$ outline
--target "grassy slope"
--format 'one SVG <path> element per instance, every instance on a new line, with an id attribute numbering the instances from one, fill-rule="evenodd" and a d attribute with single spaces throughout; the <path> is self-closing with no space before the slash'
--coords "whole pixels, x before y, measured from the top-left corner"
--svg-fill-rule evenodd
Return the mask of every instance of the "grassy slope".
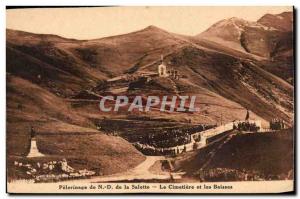
<path id="1" fill-rule="evenodd" d="M 135 67 L 138 67 L 160 59 L 161 54 L 165 54 L 169 53 L 180 45 L 185 43 L 184 41 L 170 33 L 153 26 L 150 26 L 145 29 L 127 34 L 109 37 L 82 42 L 80 46 L 70 46 L 69 50 L 88 63 L 95 66 L 98 70 L 107 71 L 112 75 L 119 75 Z M 90 54 L 90 56 L 85 56 L 85 54 Z"/>
<path id="2" fill-rule="evenodd" d="M 222 105 L 225 98 L 234 103 L 240 104 L 240 113 L 229 115 L 227 110 L 221 111 L 228 120 L 243 119 L 244 108 L 248 108 L 261 117 L 268 120 L 277 116 L 291 123 L 292 118 L 292 93 L 293 88 L 271 76 L 271 74 L 245 61 L 243 56 L 236 55 L 239 59 L 210 50 L 197 45 L 185 37 L 170 33 L 155 27 L 151 26 L 143 30 L 123 35 L 88 41 L 75 41 L 47 35 L 36 35 L 28 33 L 8 31 L 8 61 L 8 71 L 39 84 L 52 91 L 58 93 L 62 92 L 64 96 L 70 96 L 78 91 L 95 85 L 97 81 L 104 78 L 103 75 L 109 76 L 127 71 L 144 70 L 143 65 L 151 64 L 146 70 L 156 71 L 156 67 L 161 53 L 165 54 L 165 62 L 180 72 L 188 77 L 187 82 L 180 81 L 175 82 L 180 88 L 181 84 L 186 87 L 197 86 L 196 91 L 188 94 L 196 94 L 201 100 L 207 97 L 205 89 L 216 94 L 213 98 L 219 99 L 217 104 Z M 215 106 L 213 111 L 205 111 L 213 118 L 202 117 L 202 122 L 217 122 L 220 115 L 213 113 L 225 107 Z M 181 89 L 181 94 L 188 93 L 185 89 Z M 36 77 L 42 72 L 41 80 Z M 25 50 L 27 58 L 21 54 Z M 231 115 L 238 115 L 237 119 Z M 42 52 L 35 53 L 37 49 Z M 197 91 L 202 88 L 202 93 Z M 12 59 L 16 56 L 21 58 Z M 94 79 L 99 76 L 98 80 Z"/>
<path id="3" fill-rule="evenodd" d="M 268 174 L 273 174 L 275 175 L 289 172 L 293 167 L 293 142 L 291 129 L 285 132 L 267 133 L 239 134 L 235 136 L 218 150 L 212 160 L 206 167 L 206 169 L 215 168 L 226 168 L 242 170 L 242 169 L 259 171 Z M 216 148 L 222 142 L 222 140 L 218 143 L 214 143 L 214 144 L 194 152 L 178 158 L 175 165 L 176 165 L 176 169 L 186 171 L 190 176 L 197 172 L 206 161 L 209 156 L 209 152 Z"/>
<path id="4" fill-rule="evenodd" d="M 239 169 L 244 168 L 250 170 L 259 170 L 267 174 L 270 173 L 278 174 L 282 173 L 286 173 L 293 168 L 293 140 L 290 132 L 286 132 L 284 136 L 279 134 L 281 133 L 277 132 L 276 133 L 258 134 L 253 134 L 239 135 L 235 136 L 218 152 L 213 160 L 208 167 L 211 168 L 224 167 L 235 168 Z"/>
<path id="5" fill-rule="evenodd" d="M 67 158 L 75 168 L 84 168 L 93 169 L 106 174 L 126 170 L 138 164 L 144 160 L 143 155 L 136 150 L 133 146 L 120 137 L 108 136 L 94 129 L 93 124 L 77 112 L 71 109 L 69 105 L 60 98 L 38 86 L 26 80 L 13 76 L 8 76 L 7 83 L 7 147 L 8 161 L 10 164 L 14 158 L 21 158 L 27 155 L 29 148 L 30 127 L 33 126 L 37 133 L 37 140 L 38 148 L 47 156 L 44 158 Z"/>
<path id="6" fill-rule="evenodd" d="M 222 105 L 223 101 L 232 102 L 228 107 L 235 107 L 234 102 L 244 111 L 243 108 L 247 108 L 264 119 L 269 120 L 275 117 L 279 117 L 291 123 L 293 119 L 293 87 L 289 84 L 276 76 L 262 69 L 254 63 L 247 60 L 239 59 L 220 53 L 198 48 L 194 46 L 186 46 L 165 58 L 165 62 L 168 63 L 168 67 L 179 71 L 179 74 L 184 75 L 189 78 L 181 79 L 175 83 L 180 90 L 181 94 L 198 95 L 199 99 L 214 94 L 214 101 L 220 101 L 216 104 Z M 153 71 L 157 68 L 155 64 L 143 70 Z M 238 119 L 228 115 L 229 120 Z M 211 103 L 204 99 L 204 103 L 211 104 Z M 242 119 L 240 115 L 239 119 Z M 229 113 L 227 112 L 225 116 Z"/>
<path id="7" fill-rule="evenodd" d="M 96 86 L 99 81 L 107 78 L 107 74 L 96 69 L 75 56 L 67 50 L 67 46 L 76 46 L 81 45 L 79 41 L 66 39 L 55 36 L 47 35 L 41 35 L 23 32 L 19 31 L 7 30 L 7 72 L 11 73 L 38 84 L 54 93 L 58 95 L 67 96 L 73 95 L 81 90 L 92 86 Z"/>

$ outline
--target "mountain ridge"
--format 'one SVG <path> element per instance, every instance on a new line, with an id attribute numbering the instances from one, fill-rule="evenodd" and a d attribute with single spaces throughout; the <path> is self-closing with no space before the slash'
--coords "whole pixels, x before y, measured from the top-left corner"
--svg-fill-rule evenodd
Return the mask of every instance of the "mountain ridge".
<path id="1" fill-rule="evenodd" d="M 125 74 L 129 71 L 133 74 L 138 71 L 146 70 L 155 71 L 160 59 L 160 55 L 164 54 L 167 60 L 175 67 L 176 63 L 172 63 L 171 57 L 188 49 L 192 50 L 192 56 L 185 54 L 183 59 L 194 59 L 199 54 L 205 56 L 213 54 L 218 59 L 222 59 L 225 57 L 229 57 L 237 62 L 242 62 L 252 60 L 254 64 L 264 68 L 265 63 L 261 65 L 260 61 L 246 52 L 240 54 L 215 46 L 212 49 L 210 45 L 204 44 L 200 42 L 196 38 L 170 33 L 155 26 L 149 26 L 141 30 L 117 36 L 107 37 L 99 39 L 87 41 L 72 41 L 64 43 L 60 43 L 55 40 L 51 43 L 51 40 L 48 40 L 50 44 L 44 44 L 42 41 L 30 43 L 22 43 L 22 46 L 15 45 L 12 40 L 15 38 L 10 38 L 12 33 L 8 34 L 7 40 L 9 48 L 15 49 L 27 54 L 32 52 L 28 51 L 33 49 L 31 56 L 46 62 L 51 59 L 50 65 L 73 75 L 77 78 L 77 72 L 86 82 L 86 88 L 96 86 L 100 82 L 110 78 Z M 227 20 L 223 20 L 210 27 L 213 29 L 217 27 L 227 25 L 228 20 L 231 27 L 238 28 L 257 24 L 251 23 L 234 17 Z M 71 92 L 66 93 L 64 88 L 57 88 L 63 96 L 69 96 L 78 93 L 84 89 L 83 84 L 79 83 L 80 87 L 74 87 Z M 70 65 L 71 72 L 68 68 L 60 66 L 61 62 Z M 40 50 L 35 52 L 34 48 L 41 48 L 43 52 L 39 56 Z M 205 60 L 209 65 L 213 63 L 213 60 Z M 73 79 L 70 83 L 73 85 L 78 80 Z M 49 52 L 54 52 L 55 57 L 48 54 Z M 239 99 L 233 98 L 235 102 L 239 103 Z M 79 71 L 74 73 L 77 66 Z M 227 63 L 220 62 L 219 64 L 223 65 Z M 215 88 L 210 91 L 217 92 Z M 247 102 L 242 105 L 247 107 Z M 63 60 L 71 60 L 65 63 Z M 148 69 L 143 66 L 149 65 Z M 193 52 L 197 52 L 194 57 Z M 12 65 L 16 68 L 16 63 Z M 224 92 L 219 93 L 224 96 Z M 41 36 L 37 34 L 38 39 Z M 102 75 L 96 75 L 96 72 Z M 238 37 L 242 37 L 241 33 Z M 53 38 L 53 34 L 49 37 Z M 63 38 L 59 37 L 59 41 Z M 207 81 L 204 85 L 208 85 Z M 24 45 L 29 47 L 24 48 Z M 182 71 L 183 74 L 187 71 Z M 38 82 L 41 80 L 34 80 Z M 43 38 L 48 36 L 42 36 Z M 52 62 L 57 59 L 59 60 Z"/>

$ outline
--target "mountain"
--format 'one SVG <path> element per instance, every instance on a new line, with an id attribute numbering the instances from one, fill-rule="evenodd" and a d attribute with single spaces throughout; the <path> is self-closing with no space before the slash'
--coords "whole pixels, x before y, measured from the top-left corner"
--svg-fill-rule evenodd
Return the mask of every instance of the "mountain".
<path id="1" fill-rule="evenodd" d="M 267 14 L 262 17 L 258 20 L 258 23 L 262 24 L 268 27 L 271 27 L 278 30 L 286 32 L 292 32 L 293 30 L 293 13 L 291 12 L 282 12 L 284 13 L 276 14 Z"/>
<path id="2" fill-rule="evenodd" d="M 234 17 L 233 18 L 225 19 L 218 22 L 212 25 L 212 26 L 202 33 L 198 35 L 195 37 L 208 39 L 216 42 L 217 43 L 222 43 L 222 44 L 237 50 L 241 51 L 245 51 L 245 50 L 241 44 L 241 39 L 242 35 L 245 30 L 246 27 L 251 26 L 256 26 L 258 25 L 254 22 L 249 22 L 245 20 Z"/>
<path id="3" fill-rule="evenodd" d="M 121 74 L 132 68 L 136 67 L 144 63 L 154 61 L 162 54 L 167 54 L 177 47 L 184 43 L 181 39 L 163 30 L 153 26 L 149 26 L 143 30 L 123 35 L 87 41 L 80 41 L 72 39 L 66 39 L 58 36 L 48 35 L 33 34 L 20 31 L 7 30 L 7 50 L 8 64 L 7 71 L 15 73 L 23 77 L 52 88 L 56 92 L 64 96 L 74 94 L 80 90 L 92 86 L 96 86 L 99 81 Z M 13 57 L 20 57 L 20 59 L 13 59 Z"/>
<path id="4" fill-rule="evenodd" d="M 293 80 L 294 61 L 293 58 L 293 16 L 291 12 L 287 12 L 276 15 L 266 14 L 256 22 L 252 22 L 237 18 L 233 18 L 222 20 L 218 22 L 202 33 L 195 36 L 196 42 L 220 50 L 233 56 L 246 56 L 254 61 L 258 61 L 264 69 L 282 78 L 292 84 Z"/>
<path id="5" fill-rule="evenodd" d="M 29 80 L 60 96 L 68 98 L 83 90 L 94 88 L 110 77 L 126 74 L 137 75 L 145 71 L 155 72 L 160 59 L 160 54 L 164 55 L 166 63 L 172 68 L 178 70 L 180 74 L 188 78 L 173 82 L 179 93 L 184 94 L 192 91 L 184 89 L 194 86 L 196 91 L 200 89 L 208 93 L 213 93 L 220 103 L 225 98 L 233 103 L 239 104 L 241 110 L 248 108 L 260 116 L 268 120 L 276 115 L 278 115 L 288 121 L 292 120 L 292 96 L 293 88 L 268 72 L 263 70 L 264 62 L 254 59 L 250 62 L 250 58 L 224 52 L 223 48 L 211 48 L 196 42 L 192 38 L 167 32 L 154 26 L 150 26 L 142 30 L 122 35 L 86 41 L 71 40 L 51 35 L 41 35 L 9 30 L 7 32 L 7 71 L 13 74 Z M 234 18 L 220 22 L 212 26 L 208 31 L 203 33 L 201 37 L 207 34 L 227 40 L 228 42 L 237 44 L 238 38 L 243 36 L 245 29 L 256 27 L 257 23 L 252 23 Z M 265 109 L 258 108 L 256 104 L 264 104 Z M 258 29 L 265 28 L 259 24 Z M 223 36 L 221 35 L 222 31 L 218 31 L 223 27 Z M 246 96 L 236 94 L 247 93 Z M 260 82 L 259 86 L 254 82 Z M 229 74 L 224 76 L 225 72 Z"/>
<path id="6" fill-rule="evenodd" d="M 293 27 L 293 12 L 283 12 L 283 13 L 275 15 L 268 14 L 264 15 L 261 19 L 258 20 L 258 23 L 262 24 L 269 27 L 276 29 L 278 33 L 277 41 L 272 55 L 272 60 L 276 60 L 264 66 L 264 69 L 286 80 L 293 85 L 294 81 L 294 73 L 295 69 L 294 56 L 294 50 Z"/>
<path id="7" fill-rule="evenodd" d="M 147 137 L 150 132 L 160 132 L 164 129 L 192 127 L 199 124 L 212 125 L 245 119 L 246 109 L 250 110 L 250 119 L 260 119 L 265 127 L 272 118 L 283 119 L 289 126 L 293 126 L 294 110 L 293 92 L 295 87 L 287 80 L 293 77 L 293 62 L 292 33 L 267 26 L 259 22 L 250 22 L 235 18 L 231 18 L 217 23 L 203 33 L 194 37 L 174 34 L 154 26 L 150 26 L 138 31 L 122 35 L 90 40 L 81 40 L 69 39 L 53 35 L 34 34 L 15 30 L 7 30 L 6 44 L 7 98 L 7 144 L 9 161 L 24 156 L 28 152 L 29 130 L 32 125 L 37 131 L 38 146 L 43 153 L 52 158 L 65 156 L 76 166 L 80 168 L 85 164 L 103 173 L 115 172 L 131 168 L 143 161 L 145 157 L 129 143 Z M 164 96 L 196 96 L 196 107 L 200 108 L 199 112 L 190 113 L 186 112 L 162 112 L 157 109 L 146 112 L 127 112 L 125 106 L 118 112 L 99 112 L 99 98 L 106 95 L 127 95 L 130 99 L 139 94 L 144 99 L 149 95 Z M 161 62 L 161 54 L 168 71 L 175 70 L 179 76 L 179 79 L 160 77 L 156 76 L 158 66 Z M 83 157 L 74 159 L 76 153 L 82 153 Z M 89 150 L 87 146 L 93 146 Z"/>
<path id="8" fill-rule="evenodd" d="M 83 53 L 88 49 L 88 53 L 93 55 L 88 59 L 85 60 L 92 65 L 100 66 L 107 70 L 114 75 L 119 75 L 125 72 L 131 68 L 135 66 L 143 64 L 143 62 L 150 62 L 155 61 L 160 54 L 166 54 L 177 48 L 185 43 L 183 40 L 175 35 L 154 26 L 149 26 L 142 30 L 122 35 L 87 41 L 82 43 L 76 50 L 79 56 L 84 58 Z M 147 59 L 145 60 L 146 55 Z"/>
<path id="9" fill-rule="evenodd" d="M 271 15 L 269 14 L 264 16 L 256 22 L 252 22 L 237 18 L 234 17 L 229 19 L 222 20 L 213 25 L 208 29 L 195 37 L 202 39 L 209 40 L 218 43 L 222 45 L 228 46 L 236 50 L 253 54 L 261 57 L 268 58 L 274 57 L 282 48 L 286 49 L 287 48 L 292 49 L 292 35 L 288 34 L 292 31 L 292 26 L 293 22 L 291 13 L 283 13 L 279 15 Z M 277 24 L 278 29 L 269 24 Z M 281 20 L 277 20 L 276 23 L 274 18 L 284 18 Z M 282 16 L 289 16 L 289 20 L 285 18 Z M 288 44 L 285 43 L 289 40 Z M 288 25 L 291 28 L 287 28 Z M 287 46 L 280 46 L 285 45 Z"/>

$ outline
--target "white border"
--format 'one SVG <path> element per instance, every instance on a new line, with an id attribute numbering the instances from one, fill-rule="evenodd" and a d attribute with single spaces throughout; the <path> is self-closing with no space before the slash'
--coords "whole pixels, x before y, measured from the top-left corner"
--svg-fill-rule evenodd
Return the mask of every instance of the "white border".
<path id="1" fill-rule="evenodd" d="M 26 2 L 23 0 L 3 0 L 5 5 L 17 5 L 15 6 L 24 5 L 28 5 L 26 6 L 33 5 L 144 5 L 142 6 L 149 5 L 165 6 L 174 5 L 200 5 L 221 6 L 225 5 L 232 6 L 236 5 L 247 6 L 253 5 L 254 6 L 261 5 L 259 6 L 270 5 L 279 5 L 283 6 L 292 5 L 296 4 L 297 0 L 286 0 L 282 1 L 278 0 L 255 0 L 240 2 L 242 1 L 234 0 L 221 1 L 213 0 L 203 0 L 198 2 L 191 0 L 163 0 L 165 1 L 159 0 L 145 0 L 141 1 L 137 0 L 111 0 L 107 1 L 87 0 L 43 0 L 44 1 L 36 0 L 27 0 Z"/>
<path id="2" fill-rule="evenodd" d="M 0 2 L 0 24 L 1 28 L 0 35 L 0 71 L 0 127 L 1 131 L 0 148 L 0 156 L 1 160 L 0 169 L 1 176 L 0 185 L 0 198 L 13 198 L 17 196 L 10 196 L 6 194 L 5 161 L 6 152 L 5 148 L 6 142 L 5 133 L 6 120 L 5 116 L 6 112 L 6 81 L 5 77 L 6 73 L 5 48 L 5 6 L 65 6 L 70 5 L 75 6 L 79 5 L 83 6 L 90 5 L 118 5 L 123 6 L 127 5 L 136 6 L 143 6 L 147 5 L 151 6 L 174 6 L 179 5 L 191 6 L 195 5 L 224 6 L 271 6 L 286 6 L 293 5 L 297 8 L 299 8 L 300 2 L 299 0 L 254 0 L 241 2 L 236 0 L 219 1 L 215 0 L 203 0 L 197 3 L 192 0 L 145 0 L 141 1 L 137 0 L 114 0 L 108 1 L 86 0 L 25 0 L 2 0 Z M 147 198 L 157 198 L 156 194 L 155 195 L 147 196 Z M 80 198 L 90 198 L 90 196 L 85 196 L 79 195 Z M 296 111 L 299 112 L 299 97 L 297 100 L 298 107 Z M 115 196 L 100 196 L 103 197 L 121 197 L 117 195 Z M 299 85 L 297 85 L 297 94 L 300 90 Z M 58 196 L 47 196 L 47 198 L 54 198 Z M 33 196 L 26 196 L 26 198 L 37 198 Z M 299 79 L 299 68 L 296 75 Z M 126 198 L 132 197 L 132 195 L 125 195 Z M 297 143 L 299 143 L 299 134 L 297 137 Z M 297 189 L 299 192 L 299 183 L 297 183 Z M 164 198 L 171 198 L 175 196 L 168 196 Z M 300 33 L 297 30 L 297 39 Z M 299 49 L 297 51 L 297 58 L 299 54 Z M 297 151 L 297 159 L 299 158 L 299 154 Z M 63 198 L 68 196 L 59 196 Z M 137 198 L 141 196 L 133 196 Z M 207 196 L 199 196 L 206 198 Z M 297 119 L 297 124 L 298 122 L 299 116 Z M 295 46 L 298 49 L 298 45 Z M 298 20 L 297 21 L 297 27 L 298 25 Z"/>

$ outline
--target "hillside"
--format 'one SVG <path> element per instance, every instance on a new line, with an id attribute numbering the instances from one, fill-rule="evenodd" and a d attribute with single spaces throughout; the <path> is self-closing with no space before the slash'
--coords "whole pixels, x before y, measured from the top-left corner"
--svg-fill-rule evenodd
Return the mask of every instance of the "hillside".
<path id="1" fill-rule="evenodd" d="M 258 20 L 258 23 L 262 24 L 269 27 L 272 27 L 279 30 L 289 32 L 293 31 L 293 13 L 291 12 L 282 12 L 284 13 L 276 14 L 267 14 L 262 17 Z"/>
<path id="2" fill-rule="evenodd" d="M 246 57 L 254 61 L 262 62 L 261 67 L 270 72 L 282 78 L 293 85 L 294 68 L 293 51 L 293 16 L 292 12 L 286 12 L 276 15 L 266 14 L 256 22 L 253 22 L 233 17 L 234 18 L 225 19 L 218 22 L 202 33 L 196 35 L 194 39 L 196 43 L 206 46 L 237 57 Z"/>
<path id="3" fill-rule="evenodd" d="M 242 107 L 246 107 L 259 116 L 269 121 L 272 117 L 279 117 L 287 121 L 292 121 L 293 116 L 292 112 L 293 106 L 293 87 L 284 81 L 268 72 L 261 69 L 256 63 L 246 60 L 242 60 L 226 55 L 212 51 L 197 48 L 193 46 L 188 46 L 176 51 L 165 58 L 170 67 L 176 70 L 182 75 L 186 77 L 175 81 L 180 93 L 183 95 L 187 94 L 191 95 L 193 94 L 199 96 L 199 102 L 210 105 L 209 101 L 202 100 L 201 95 L 207 95 L 211 92 L 215 93 L 214 99 L 221 105 L 225 98 L 238 104 Z M 156 65 L 152 65 L 146 69 L 153 72 L 156 68 Z M 200 95 L 199 91 L 200 87 L 202 91 Z M 225 118 L 228 113 L 224 112 Z M 238 119 L 233 117 L 231 120 Z M 222 96 L 222 98 L 215 95 Z"/>
<path id="4" fill-rule="evenodd" d="M 203 173 L 210 170 L 220 171 L 220 178 L 223 172 L 235 172 L 239 173 L 239 175 L 244 176 L 244 172 L 248 173 L 248 179 L 252 176 L 259 176 L 259 177 L 267 180 L 272 179 L 284 179 L 288 176 L 292 179 L 293 169 L 293 140 L 292 129 L 284 132 L 267 133 L 263 134 L 259 133 L 241 134 L 234 135 L 231 139 L 227 140 L 223 139 L 218 142 L 192 153 L 179 157 L 175 161 L 175 169 L 187 172 L 187 176 L 193 176 L 199 178 L 200 167 Z M 216 181 L 221 180 L 217 176 L 206 180 L 209 181 Z M 231 178 L 234 181 L 239 179 Z"/>
<path id="5" fill-rule="evenodd" d="M 134 75 L 144 71 L 156 72 L 156 68 L 159 63 L 160 55 L 164 54 L 166 62 L 170 67 L 176 69 L 184 78 L 172 83 L 180 94 L 195 94 L 201 101 L 204 96 L 210 96 L 212 92 L 217 103 L 200 102 L 203 105 L 208 104 L 218 110 L 224 99 L 231 101 L 230 103 L 239 104 L 240 113 L 236 117 L 232 116 L 227 117 L 228 111 L 224 110 L 224 117 L 227 121 L 244 118 L 245 108 L 252 110 L 255 114 L 267 120 L 277 116 L 289 122 L 292 118 L 292 87 L 266 71 L 262 70 L 268 63 L 256 60 L 252 62 L 246 57 L 224 53 L 222 49 L 210 49 L 186 37 L 170 33 L 153 26 L 149 26 L 143 30 L 122 35 L 87 41 L 65 39 L 51 35 L 38 35 L 10 30 L 8 30 L 7 49 L 7 71 L 38 84 L 56 95 L 68 98 L 88 89 L 94 88 L 109 77 L 128 72 Z M 206 110 L 206 115 L 211 118 L 209 122 L 215 123 L 221 119 L 214 113 Z M 214 29 L 220 26 L 224 26 L 225 20 L 212 27 Z M 250 24 L 244 20 L 238 25 L 242 27 Z M 232 17 L 231 22 L 237 23 L 241 21 Z M 22 43 L 18 37 L 25 37 Z M 198 115 L 192 115 L 199 122 Z M 194 92 L 186 88 L 195 88 Z M 204 117 L 201 122 L 208 122 Z M 149 91 L 143 94 L 150 95 Z M 201 89 L 201 94 L 196 92 Z"/>
<path id="6" fill-rule="evenodd" d="M 253 26 L 254 28 L 258 24 L 234 17 L 233 18 L 225 19 L 218 22 L 212 25 L 210 28 L 196 36 L 196 37 L 201 38 L 199 39 L 204 38 L 229 47 L 235 49 L 239 51 L 244 51 L 245 49 L 241 45 L 240 43 L 242 34 L 244 31 L 245 27 L 249 26 Z"/>
<path id="7" fill-rule="evenodd" d="M 103 174 L 113 173 L 131 168 L 135 166 L 144 160 L 143 155 L 127 142 L 123 139 L 119 137 L 105 135 L 103 132 L 96 130 L 94 124 L 74 110 L 72 110 L 70 105 L 62 99 L 56 96 L 42 88 L 24 79 L 10 75 L 7 75 L 7 82 L 7 156 L 8 164 L 12 164 L 14 160 L 28 161 L 24 157 L 28 154 L 29 150 L 30 130 L 32 126 L 37 133 L 37 144 L 40 151 L 47 156 L 44 158 L 33 159 L 32 161 L 42 161 L 45 159 L 59 160 L 66 158 L 74 168 L 87 169 L 91 169 Z"/>
<path id="8" fill-rule="evenodd" d="M 127 71 L 133 67 L 135 67 L 155 61 L 162 54 L 167 54 L 185 43 L 180 38 L 173 34 L 154 26 L 149 26 L 142 30 L 126 34 L 83 42 L 80 46 L 72 49 L 75 54 L 83 59 L 90 64 L 101 70 L 109 71 L 110 74 L 114 76 L 119 75 Z M 88 58 L 85 54 L 89 54 Z"/>
<path id="9" fill-rule="evenodd" d="M 203 40 L 208 40 L 212 42 L 217 43 L 223 46 L 226 46 L 238 51 L 250 53 L 261 57 L 268 58 L 274 57 L 282 50 L 292 49 L 292 34 L 293 18 L 292 13 L 287 13 L 276 15 L 272 15 L 268 14 L 259 19 L 257 22 L 246 21 L 246 20 L 233 17 L 234 18 L 225 19 L 218 22 L 213 25 L 205 31 L 197 35 L 196 38 Z"/>
<path id="10" fill-rule="evenodd" d="M 74 94 L 85 88 L 97 85 L 99 81 L 107 78 L 107 74 L 95 69 L 79 59 L 66 49 L 67 46 L 72 45 L 80 45 L 80 42 L 76 40 L 71 40 L 52 35 L 41 35 L 12 30 L 7 30 L 7 63 L 6 67 L 8 72 L 29 80 L 45 88 L 58 95 L 66 97 Z"/>

